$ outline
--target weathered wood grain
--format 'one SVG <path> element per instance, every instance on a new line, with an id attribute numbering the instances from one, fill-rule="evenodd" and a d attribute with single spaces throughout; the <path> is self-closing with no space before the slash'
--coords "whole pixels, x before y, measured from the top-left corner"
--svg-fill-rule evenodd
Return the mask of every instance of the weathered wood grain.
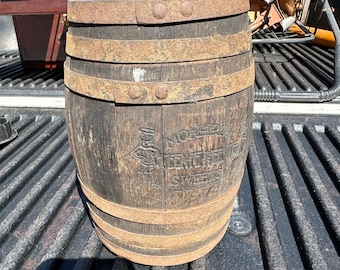
<path id="1" fill-rule="evenodd" d="M 253 63 L 250 45 L 245 49 L 237 48 L 238 40 L 229 41 L 237 53 L 223 56 L 212 54 L 208 60 L 200 57 L 194 61 L 184 51 L 180 61 L 159 61 L 163 51 L 162 42 L 167 40 L 200 39 L 246 31 L 248 25 L 243 14 L 239 16 L 178 24 L 140 26 L 96 25 L 70 24 L 70 33 L 75 36 L 93 39 L 141 43 L 145 40 L 156 41 L 159 47 L 157 53 L 148 55 L 148 60 L 141 63 L 128 54 L 123 57 L 132 59 L 125 63 L 109 61 L 107 55 L 116 53 L 114 47 L 101 51 L 98 47 L 98 54 L 107 54 L 104 62 L 73 55 L 74 49 L 68 51 L 69 55 L 65 65 L 69 73 L 66 82 L 66 111 L 70 142 L 76 163 L 80 185 L 87 200 L 87 204 L 98 235 L 106 246 L 115 253 L 135 262 L 152 265 L 174 265 L 194 260 L 210 251 L 222 238 L 227 228 L 235 199 L 242 177 L 250 139 L 253 105 L 253 80 L 251 68 Z M 230 85 L 216 82 L 227 76 L 237 74 L 249 69 L 249 75 L 241 77 Z M 87 78 L 79 82 L 77 73 Z M 122 90 L 123 85 L 129 85 L 128 89 Z M 105 84 L 100 80 L 108 80 L 110 84 Z M 228 25 L 234 29 L 225 29 Z"/>

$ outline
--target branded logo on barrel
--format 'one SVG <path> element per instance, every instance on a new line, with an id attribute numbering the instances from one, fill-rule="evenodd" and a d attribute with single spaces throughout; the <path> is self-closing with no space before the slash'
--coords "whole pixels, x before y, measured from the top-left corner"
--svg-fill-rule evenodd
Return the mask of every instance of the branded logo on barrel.
<path id="1" fill-rule="evenodd" d="M 234 130 L 225 125 L 221 125 L 216 123 L 199 125 L 180 130 L 167 138 L 163 136 L 162 143 L 164 151 L 155 147 L 155 140 L 157 133 L 157 129 L 143 127 L 139 129 L 139 144 L 133 149 L 132 156 L 137 159 L 139 165 L 137 173 L 137 184 L 140 184 L 145 178 L 151 187 L 160 189 L 162 186 L 162 179 L 155 178 L 155 170 L 160 169 L 165 170 L 167 190 L 171 192 L 187 191 L 212 187 L 218 187 L 221 183 L 222 179 L 227 175 L 233 175 L 233 171 L 239 171 L 243 157 L 239 158 L 240 154 L 246 150 L 247 145 L 247 121 L 242 121 L 239 131 L 240 131 L 237 142 L 231 140 Z M 202 142 L 215 137 L 211 147 L 203 147 L 204 143 L 198 143 L 200 150 L 190 149 L 190 142 L 201 140 Z M 226 162 L 232 162 L 229 173 L 226 170 Z M 182 150 L 180 153 L 178 149 Z"/>

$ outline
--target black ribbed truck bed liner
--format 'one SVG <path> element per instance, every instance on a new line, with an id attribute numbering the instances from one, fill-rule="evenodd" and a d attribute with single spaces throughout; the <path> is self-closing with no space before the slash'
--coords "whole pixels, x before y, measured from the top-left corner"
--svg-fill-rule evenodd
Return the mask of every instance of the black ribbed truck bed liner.
<path id="1" fill-rule="evenodd" d="M 340 269 L 339 255 L 340 251 L 340 156 L 340 121 L 337 116 L 299 115 L 267 115 L 255 114 L 253 125 L 253 136 L 241 188 L 238 194 L 228 231 L 221 242 L 207 256 L 188 264 L 165 268 L 138 265 L 117 257 L 104 247 L 95 234 L 78 192 L 75 168 L 68 143 L 63 110 L 27 109 L 3 108 L 0 113 L 13 123 L 13 127 L 18 131 L 18 137 L 7 144 L 0 145 L 0 269 L 136 269 L 140 270 L 153 269 L 189 270 L 256 269 Z"/>
<path id="2" fill-rule="evenodd" d="M 256 73 L 255 86 L 255 101 L 295 101 L 304 102 L 319 96 L 320 92 L 328 89 L 334 85 L 334 49 L 326 48 L 306 43 L 300 43 L 296 44 L 268 44 L 254 45 L 253 49 L 254 59 L 256 64 L 255 75 Z"/>

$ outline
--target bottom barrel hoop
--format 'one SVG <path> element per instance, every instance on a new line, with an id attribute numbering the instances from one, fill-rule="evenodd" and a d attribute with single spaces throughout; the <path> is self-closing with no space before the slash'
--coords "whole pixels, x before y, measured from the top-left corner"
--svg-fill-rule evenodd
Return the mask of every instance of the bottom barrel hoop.
<path id="1" fill-rule="evenodd" d="M 114 227 L 103 220 L 91 209 L 91 205 L 89 203 L 89 209 L 97 235 L 106 247 L 114 253 L 137 263 L 152 265 L 158 265 L 163 266 L 180 264 L 197 259 L 212 250 L 222 238 L 226 231 L 230 220 L 234 198 L 232 198 L 228 203 L 226 207 L 226 211 L 222 218 L 202 229 L 197 230 L 193 232 L 181 235 L 166 236 L 150 235 L 142 235 L 125 231 L 119 228 Z M 240 187 L 238 183 L 235 188 L 236 190 Z M 221 200 L 225 200 L 222 195 Z"/>
<path id="2" fill-rule="evenodd" d="M 213 239 L 209 243 L 205 245 L 200 249 L 185 253 L 176 255 L 166 255 L 162 256 L 158 255 L 146 255 L 131 251 L 120 247 L 116 245 L 109 240 L 104 236 L 105 233 L 100 230 L 95 224 L 94 224 L 97 235 L 104 245 L 112 252 L 127 259 L 137 263 L 148 265 L 160 266 L 177 265 L 193 261 L 203 256 L 212 250 L 221 240 L 225 234 L 229 224 L 229 220 L 224 229 Z"/>
<path id="3" fill-rule="evenodd" d="M 163 236 L 159 235 L 148 235 L 140 233 L 132 233 L 120 228 L 113 226 L 102 219 L 97 215 L 89 208 L 91 217 L 98 228 L 102 229 L 106 233 L 111 236 L 119 242 L 132 243 L 136 246 L 145 246 L 145 248 L 156 249 L 169 249 L 178 250 L 182 247 L 186 247 L 195 246 L 198 242 L 201 244 L 212 236 L 217 232 L 224 228 L 225 224 L 229 221 L 233 208 L 231 203 L 222 216 L 215 222 L 205 227 L 201 228 L 195 228 L 192 232 L 184 234 L 170 235 Z"/>

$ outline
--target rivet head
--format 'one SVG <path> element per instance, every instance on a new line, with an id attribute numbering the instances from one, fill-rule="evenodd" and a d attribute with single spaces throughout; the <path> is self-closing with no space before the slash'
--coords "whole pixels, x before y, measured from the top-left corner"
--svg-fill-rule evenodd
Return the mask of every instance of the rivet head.
<path id="1" fill-rule="evenodd" d="M 155 93 L 155 95 L 158 99 L 162 100 L 167 98 L 168 96 L 168 89 L 165 87 L 161 87 L 157 89 Z"/>
<path id="2" fill-rule="evenodd" d="M 183 16 L 185 17 L 189 17 L 193 14 L 194 10 L 194 6 L 193 3 L 186 1 L 182 3 L 180 11 Z"/>
<path id="3" fill-rule="evenodd" d="M 162 19 L 166 16 L 167 12 L 167 7 L 163 4 L 159 3 L 155 5 L 154 5 L 152 13 L 154 17 L 154 18 L 158 19 Z"/>
<path id="4" fill-rule="evenodd" d="M 137 99 L 141 96 L 141 92 L 139 87 L 137 86 L 131 86 L 128 90 L 127 92 L 128 96 L 132 99 Z"/>

